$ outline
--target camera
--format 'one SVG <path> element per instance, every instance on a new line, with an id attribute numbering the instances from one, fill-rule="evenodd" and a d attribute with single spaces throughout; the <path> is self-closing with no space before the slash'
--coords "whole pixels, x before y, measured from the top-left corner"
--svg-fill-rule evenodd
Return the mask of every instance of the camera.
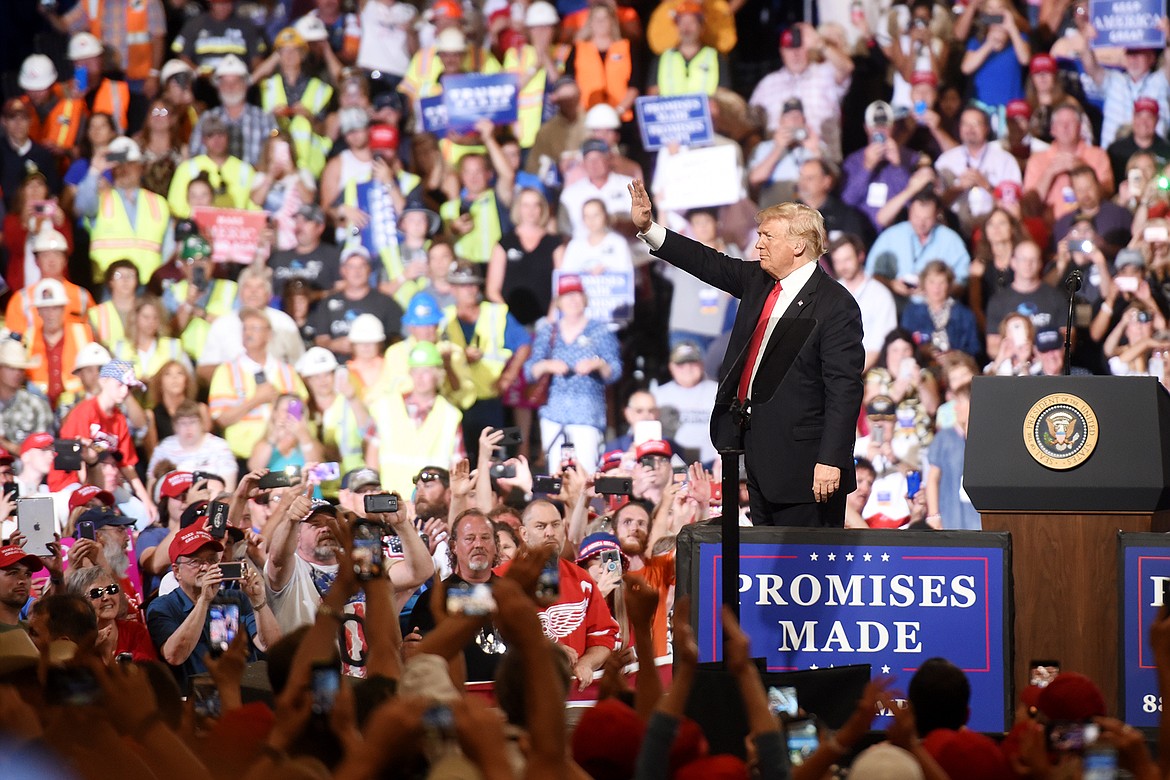
<path id="1" fill-rule="evenodd" d="M 398 496 L 393 494 L 384 494 L 366 494 L 363 499 L 363 507 L 365 512 L 371 514 L 377 514 L 394 513 L 398 511 L 399 507 Z"/>
<path id="2" fill-rule="evenodd" d="M 1078 251 L 1086 254 L 1090 253 L 1094 251 L 1095 247 L 1094 243 L 1090 240 L 1087 239 L 1082 241 L 1077 245 Z"/>
<path id="3" fill-rule="evenodd" d="M 792 135 L 792 139 L 795 144 L 799 144 L 805 142 L 808 138 L 808 133 L 806 129 L 802 127 L 800 127 L 793 130 Z"/>
<path id="4" fill-rule="evenodd" d="M 516 478 L 516 468 L 514 463 L 500 462 L 496 462 L 491 465 L 490 470 L 490 476 L 495 479 L 504 478 Z"/>

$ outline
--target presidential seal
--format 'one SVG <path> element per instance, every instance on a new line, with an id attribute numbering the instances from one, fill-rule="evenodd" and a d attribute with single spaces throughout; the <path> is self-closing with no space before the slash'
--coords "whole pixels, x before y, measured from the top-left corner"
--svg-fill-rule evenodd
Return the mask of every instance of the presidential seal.
<path id="1" fill-rule="evenodd" d="M 1031 456 L 1043 466 L 1057 470 L 1071 469 L 1083 463 L 1094 451 L 1098 438 L 1098 422 L 1092 409 L 1082 398 L 1064 393 L 1055 393 L 1040 399 L 1029 410 L 1023 423 L 1023 435 L 1025 446 Z"/>

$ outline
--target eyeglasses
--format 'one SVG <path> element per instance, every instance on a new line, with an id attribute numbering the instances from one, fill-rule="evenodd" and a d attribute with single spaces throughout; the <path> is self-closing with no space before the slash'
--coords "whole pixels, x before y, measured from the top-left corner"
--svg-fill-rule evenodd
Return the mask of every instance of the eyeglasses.
<path id="1" fill-rule="evenodd" d="M 648 455 L 638 460 L 640 465 L 649 468 L 653 468 L 659 464 L 660 462 L 669 460 L 663 456 L 657 455 Z"/>
<path id="2" fill-rule="evenodd" d="M 194 558 L 190 558 L 178 561 L 179 565 L 183 565 L 195 568 L 209 567 L 218 563 L 219 561 L 218 557 L 201 559 Z"/>
<path id="3" fill-rule="evenodd" d="M 169 110 L 164 107 L 156 107 L 151 110 L 151 117 L 165 117 L 169 116 Z"/>
<path id="4" fill-rule="evenodd" d="M 442 475 L 437 472 L 431 471 L 424 471 L 419 473 L 415 481 L 427 483 L 437 480 L 441 480 Z"/>
<path id="5" fill-rule="evenodd" d="M 136 275 L 123 271 L 116 271 L 111 275 L 111 279 L 115 280 L 128 279 L 136 279 Z"/>
<path id="6" fill-rule="evenodd" d="M 119 584 L 111 584 L 103 588 L 101 587 L 90 588 L 87 593 L 88 597 L 92 600 L 96 600 L 101 598 L 105 595 L 118 595 L 121 591 Z"/>

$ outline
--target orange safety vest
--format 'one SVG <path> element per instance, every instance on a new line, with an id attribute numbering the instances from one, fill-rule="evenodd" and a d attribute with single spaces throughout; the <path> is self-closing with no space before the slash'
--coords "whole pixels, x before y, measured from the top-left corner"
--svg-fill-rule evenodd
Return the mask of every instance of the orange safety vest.
<path id="1" fill-rule="evenodd" d="M 118 0 L 126 6 L 125 19 L 127 53 L 125 62 L 120 63 L 128 80 L 144 80 L 148 78 L 153 67 L 153 53 L 150 39 L 147 0 Z M 104 10 L 105 0 L 90 1 L 86 3 L 89 20 L 89 31 L 100 40 L 104 40 L 101 27 Z"/>
<path id="2" fill-rule="evenodd" d="M 71 149 L 77 144 L 79 131 L 86 115 L 86 108 L 83 100 L 65 98 L 60 84 L 55 84 L 52 89 L 53 96 L 53 104 L 44 120 L 40 120 L 40 115 L 30 98 L 26 95 L 21 98 L 31 115 L 30 136 L 37 142 L 67 150 Z"/>
<path id="3" fill-rule="evenodd" d="M 604 102 L 616 107 L 625 97 L 630 85 L 632 66 L 629 40 L 623 38 L 613 43 L 606 52 L 604 62 L 596 45 L 591 41 L 581 41 L 576 44 L 575 73 L 581 93 L 581 104 L 584 111 Z M 634 118 L 632 110 L 627 110 L 621 117 L 623 121 L 630 121 Z"/>
<path id="4" fill-rule="evenodd" d="M 63 393 L 81 393 L 84 388 L 80 379 L 72 371 L 79 350 L 93 340 L 89 325 L 74 323 L 65 325 L 64 329 L 61 367 L 62 371 Z M 30 356 L 37 364 L 26 371 L 31 382 L 43 391 L 47 391 L 49 379 L 49 363 L 46 352 L 46 346 L 41 332 L 39 328 L 26 332 L 25 339 Z"/>
<path id="5" fill-rule="evenodd" d="M 5 313 L 5 327 L 13 333 L 24 333 L 41 327 L 41 319 L 38 309 L 31 303 L 35 283 L 17 291 L 9 300 Z M 66 326 L 73 324 L 88 324 L 88 311 L 95 305 L 91 295 L 87 290 L 67 280 L 61 280 L 65 290 L 68 303 L 65 309 L 64 322 Z"/>
<path id="6" fill-rule="evenodd" d="M 92 106 L 93 113 L 108 113 L 113 117 L 120 133 L 125 133 L 128 126 L 128 111 L 130 99 L 129 85 L 123 81 L 117 81 L 107 78 L 103 78 L 94 98 Z"/>

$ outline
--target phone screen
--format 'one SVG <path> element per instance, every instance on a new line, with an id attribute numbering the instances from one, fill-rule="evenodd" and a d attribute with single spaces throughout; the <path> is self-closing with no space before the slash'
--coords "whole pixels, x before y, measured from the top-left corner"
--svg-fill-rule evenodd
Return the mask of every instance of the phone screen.
<path id="1" fill-rule="evenodd" d="M 312 712 L 316 715 L 327 715 L 332 711 L 336 697 L 340 687 L 340 669 L 334 664 L 313 665 L 311 678 Z"/>
<path id="2" fill-rule="evenodd" d="M 546 562 L 540 574 L 537 582 L 536 595 L 538 600 L 555 601 L 560 595 L 559 556 L 553 554 Z"/>
<path id="3" fill-rule="evenodd" d="M 815 721 L 810 718 L 788 721 L 786 728 L 789 757 L 791 766 L 801 766 L 817 749 L 819 742 Z"/>
<path id="4" fill-rule="evenodd" d="M 381 577 L 383 572 L 383 562 L 382 527 L 378 524 L 367 522 L 358 522 L 353 525 L 353 547 L 352 556 L 354 571 L 359 579 L 369 581 Z"/>
<path id="5" fill-rule="evenodd" d="M 1060 665 L 1059 661 L 1051 660 L 1033 660 L 1030 664 L 1029 685 L 1037 687 L 1046 687 L 1060 672 Z"/>
<path id="6" fill-rule="evenodd" d="M 779 686 L 777 687 L 769 687 L 767 691 L 770 709 L 776 715 L 784 715 L 790 718 L 796 718 L 799 710 L 796 688 L 789 686 Z"/>
<path id="7" fill-rule="evenodd" d="M 468 583 L 447 590 L 447 610 L 449 614 L 460 614 L 468 616 L 484 616 L 492 614 L 495 609 L 494 597 L 490 585 L 486 583 L 480 583 L 472 584 Z"/>
<path id="8" fill-rule="evenodd" d="M 226 651 L 238 633 L 240 609 L 238 604 L 232 603 L 213 603 L 209 609 L 209 632 L 212 655 L 219 655 Z"/>

